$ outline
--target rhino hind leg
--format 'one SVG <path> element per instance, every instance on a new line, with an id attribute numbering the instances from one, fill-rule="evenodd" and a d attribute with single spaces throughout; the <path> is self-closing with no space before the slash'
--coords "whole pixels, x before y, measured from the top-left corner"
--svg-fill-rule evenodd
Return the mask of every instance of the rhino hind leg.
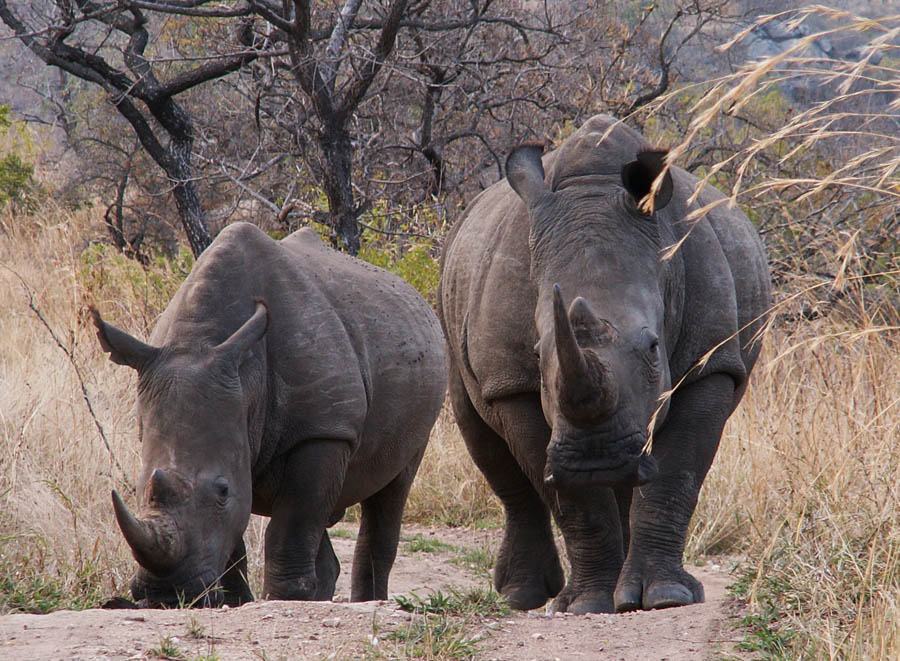
<path id="1" fill-rule="evenodd" d="M 659 475 L 653 482 L 635 490 L 634 501 L 631 511 L 631 543 L 615 591 L 616 611 L 663 608 L 703 602 L 705 597 L 702 584 L 684 570 L 683 555 L 688 526 L 697 502 L 699 491 L 717 449 L 724 425 L 734 406 L 734 380 L 725 374 L 714 374 L 675 391 L 666 422 L 655 438 L 653 453 L 660 465 Z"/>
<path id="2" fill-rule="evenodd" d="M 451 369 L 449 392 L 457 423 L 471 456 L 503 504 L 506 517 L 505 534 L 494 566 L 494 586 L 513 609 L 526 610 L 540 607 L 562 590 L 565 580 L 552 532 L 549 509 L 511 451 L 507 442 L 485 423 L 474 408 L 456 371 Z M 535 480 L 541 480 L 543 472 L 543 458 L 549 434 L 538 403 L 523 396 L 493 403 L 501 419 L 508 423 L 503 427 L 517 434 L 509 441 L 518 445 L 522 462 L 530 468 Z"/>
<path id="3" fill-rule="evenodd" d="M 425 450 L 424 446 L 396 477 L 387 485 L 361 503 L 361 522 L 354 553 L 351 581 L 351 601 L 385 600 L 388 595 L 388 578 L 395 559 L 399 540 L 402 516 L 407 497 Z"/>
<path id="4" fill-rule="evenodd" d="M 227 564 L 226 570 L 219 582 L 224 592 L 224 603 L 231 607 L 254 601 L 247 579 L 247 555 L 243 538 L 241 538 L 235 548 Z"/>

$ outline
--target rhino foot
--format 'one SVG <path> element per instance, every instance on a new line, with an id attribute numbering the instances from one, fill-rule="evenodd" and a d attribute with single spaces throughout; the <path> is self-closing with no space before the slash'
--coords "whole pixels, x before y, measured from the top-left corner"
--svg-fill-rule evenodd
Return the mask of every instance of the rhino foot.
<path id="1" fill-rule="evenodd" d="M 568 586 L 555 598 L 550 608 L 551 612 L 567 612 L 578 615 L 589 613 L 610 613 L 615 612 L 613 596 L 612 592 L 608 590 L 595 590 L 578 592 L 575 588 Z"/>
<path id="2" fill-rule="evenodd" d="M 705 602 L 705 596 L 702 584 L 682 568 L 678 568 L 653 577 L 647 577 L 623 571 L 614 594 L 615 611 L 620 612 L 668 608 Z"/>
<path id="3" fill-rule="evenodd" d="M 318 582 L 315 575 L 304 575 L 292 579 L 277 581 L 273 580 L 269 577 L 266 578 L 264 589 L 265 598 L 271 600 L 284 600 L 311 601 L 315 600 L 318 592 Z"/>
<path id="4" fill-rule="evenodd" d="M 507 600 L 510 607 L 517 610 L 529 610 L 543 606 L 548 600 L 558 594 L 564 585 L 564 574 L 554 546 L 543 552 L 532 552 L 528 549 L 521 549 L 515 555 L 510 552 L 505 541 L 501 548 L 494 570 L 495 589 Z"/>

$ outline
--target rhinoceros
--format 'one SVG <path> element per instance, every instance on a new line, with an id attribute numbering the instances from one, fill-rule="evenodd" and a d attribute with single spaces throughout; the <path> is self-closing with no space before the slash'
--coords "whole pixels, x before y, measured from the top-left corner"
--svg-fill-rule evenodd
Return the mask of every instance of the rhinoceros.
<path id="1" fill-rule="evenodd" d="M 553 610 L 579 613 L 661 608 L 703 601 L 703 586 L 683 569 L 683 554 L 687 528 L 726 421 L 743 395 L 760 347 L 754 339 L 770 305 L 770 276 L 761 241 L 743 212 L 717 205 L 700 220 L 686 219 L 691 210 L 723 198 L 707 186 L 694 204 L 687 204 L 698 179 L 672 166 L 654 189 L 651 184 L 664 170 L 665 152 L 652 148 L 640 134 L 606 115 L 594 116 L 542 160 L 541 146 L 524 145 L 507 156 L 507 177 L 476 196 L 448 236 L 442 261 L 438 311 L 450 347 L 450 400 L 468 450 L 504 506 L 506 527 L 494 569 L 495 588 L 517 609 L 533 609 L 554 597 Z M 561 531 L 572 570 L 566 583 L 550 526 L 551 512 Z M 663 251 L 681 241 L 671 258 Z"/>
<path id="2" fill-rule="evenodd" d="M 434 312 L 412 287 L 394 275 L 326 247 L 308 227 L 278 242 L 250 223 L 235 223 L 225 228 L 203 254 L 158 321 L 147 344 L 102 320 L 95 308 L 92 313 L 102 347 L 114 361 L 137 370 L 139 433 L 142 443 L 142 467 L 137 486 L 140 515 L 135 517 L 113 490 L 115 516 L 139 566 L 131 586 L 135 599 L 151 604 L 204 603 L 237 605 L 253 598 L 246 579 L 246 555 L 243 537 L 251 512 L 270 517 L 265 534 L 264 596 L 272 599 L 329 600 L 340 569 L 327 532 L 348 506 L 361 502 L 361 523 L 354 553 L 351 587 L 352 600 L 384 599 L 397 547 L 403 507 L 446 392 L 446 362 L 443 336 Z"/>

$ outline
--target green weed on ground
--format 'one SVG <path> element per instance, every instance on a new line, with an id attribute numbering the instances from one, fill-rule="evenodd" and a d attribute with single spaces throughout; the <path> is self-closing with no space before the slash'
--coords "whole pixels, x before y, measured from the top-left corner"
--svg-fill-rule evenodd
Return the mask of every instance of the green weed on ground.
<path id="1" fill-rule="evenodd" d="M 385 639 L 402 647 L 404 656 L 411 658 L 442 659 L 469 659 L 481 651 L 479 644 L 485 638 L 469 633 L 470 625 L 484 618 L 494 618 L 508 616 L 511 611 L 499 594 L 489 589 L 475 589 L 464 592 L 451 588 L 447 592 L 435 591 L 424 597 L 414 591 L 410 596 L 401 595 L 394 598 L 401 608 L 418 616 L 406 628 L 388 633 Z"/>

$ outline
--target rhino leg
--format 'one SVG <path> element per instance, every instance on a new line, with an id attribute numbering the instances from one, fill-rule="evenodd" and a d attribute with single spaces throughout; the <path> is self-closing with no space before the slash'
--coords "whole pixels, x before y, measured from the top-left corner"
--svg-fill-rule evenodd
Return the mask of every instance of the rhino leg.
<path id="1" fill-rule="evenodd" d="M 649 484 L 635 489 L 631 515 L 631 540 L 627 557 L 615 591 L 615 606 L 618 611 L 672 607 L 705 601 L 702 584 L 683 569 L 683 554 L 688 526 L 697 502 L 698 493 L 716 452 L 724 425 L 734 406 L 734 382 L 729 375 L 715 374 L 675 391 L 665 425 L 655 436 L 653 452 L 660 466 L 659 476 Z"/>
<path id="2" fill-rule="evenodd" d="M 327 530 L 322 535 L 317 555 L 316 564 L 317 590 L 314 600 L 319 601 L 329 601 L 333 598 L 336 584 L 340 571 L 340 564 L 332 545 Z"/>
<path id="3" fill-rule="evenodd" d="M 549 509 L 534 486 L 542 483 L 545 450 L 550 434 L 536 396 L 513 398 L 492 403 L 504 425 L 510 445 L 484 422 L 474 408 L 455 369 L 451 369 L 449 391 L 457 422 L 470 454 L 503 504 L 506 517 L 505 533 L 494 568 L 494 584 L 498 592 L 505 597 L 512 609 L 527 610 L 539 607 L 562 590 L 564 578 L 550 524 Z M 535 482 L 524 472 L 519 462 L 523 464 Z"/>
<path id="4" fill-rule="evenodd" d="M 219 582 L 225 593 L 225 604 L 232 607 L 253 601 L 253 596 L 247 581 L 247 555 L 243 538 L 241 538 L 235 548 L 228 562 L 226 571 Z"/>
<path id="5" fill-rule="evenodd" d="M 565 611 L 577 614 L 614 612 L 613 594 L 624 558 L 623 535 L 616 495 L 612 488 L 596 488 L 557 494 L 554 500 L 553 513 L 563 534 L 571 567 L 570 576 L 565 588 L 556 598 L 550 608 L 554 611 Z"/>
<path id="6" fill-rule="evenodd" d="M 306 441 L 291 452 L 285 461 L 284 475 L 291 478 L 284 480 L 271 509 L 271 519 L 265 532 L 265 561 L 264 596 L 269 599 L 298 600 L 314 600 L 328 591 L 328 582 L 337 577 L 333 569 L 331 543 L 323 540 L 326 528 L 339 497 L 349 459 L 351 444 L 329 440 L 317 441 Z M 317 572 L 319 565 L 329 574 L 322 577 L 321 592 Z"/>
<path id="7" fill-rule="evenodd" d="M 424 453 L 424 445 L 405 468 L 385 487 L 361 503 L 361 523 L 355 548 L 351 581 L 351 601 L 366 601 L 376 599 L 388 599 L 388 577 L 395 560 L 400 533 L 402 514 L 410 488 Z"/>

